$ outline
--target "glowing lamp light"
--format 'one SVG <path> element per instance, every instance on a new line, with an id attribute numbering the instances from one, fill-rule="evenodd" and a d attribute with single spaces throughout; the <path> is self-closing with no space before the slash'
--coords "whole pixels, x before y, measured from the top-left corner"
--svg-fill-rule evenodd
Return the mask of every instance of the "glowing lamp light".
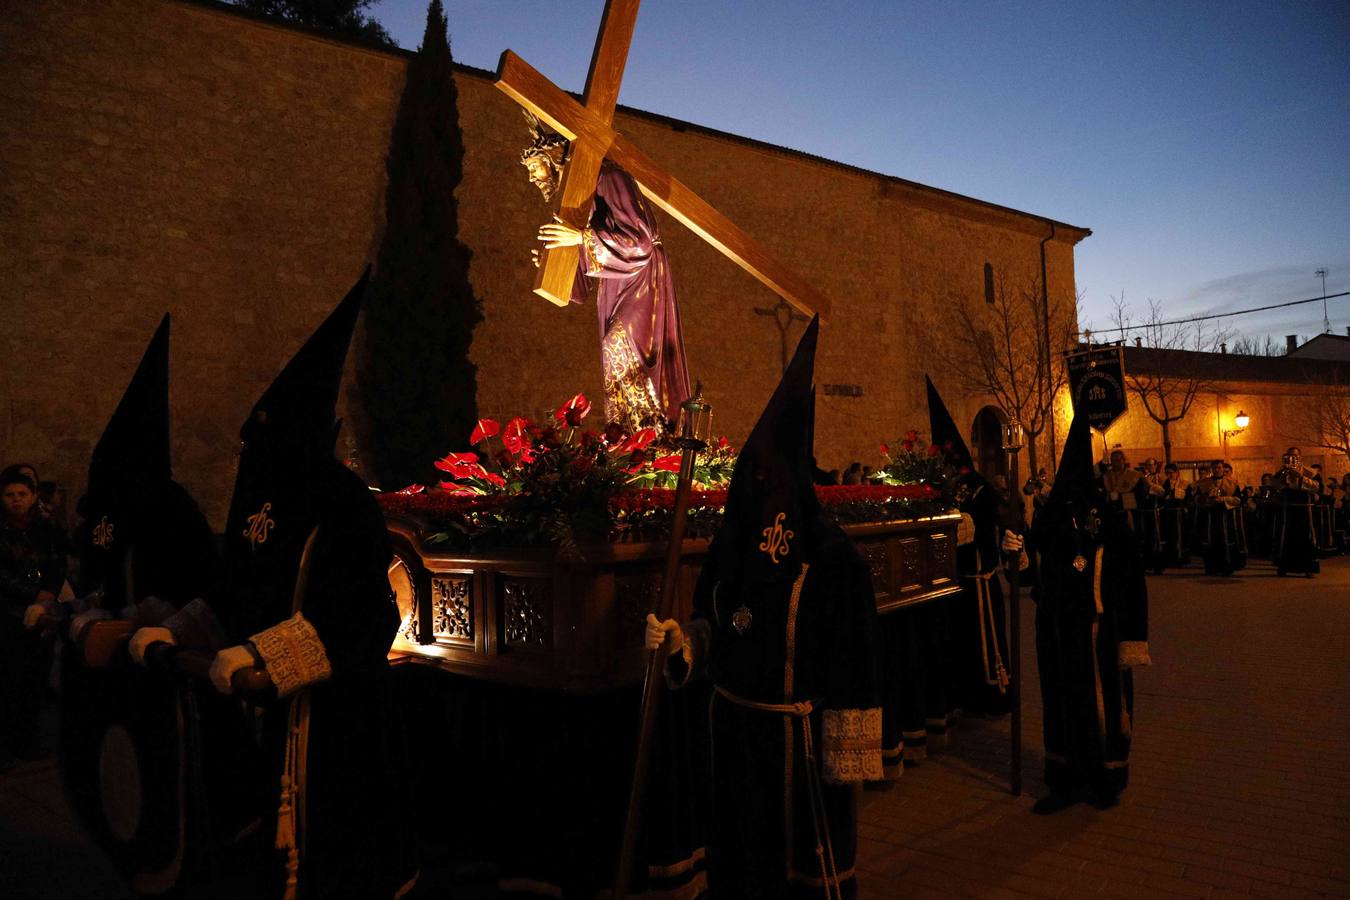
<path id="1" fill-rule="evenodd" d="M 1240 411 L 1235 418 L 1235 425 L 1240 429 L 1244 429 L 1248 427 L 1251 418 L 1243 411 Z"/>
<path id="2" fill-rule="evenodd" d="M 1023 429 L 1019 421 L 1015 418 L 1010 420 L 1003 426 L 1003 444 L 1002 449 L 1009 452 L 1015 452 L 1021 449 L 1024 445 Z"/>

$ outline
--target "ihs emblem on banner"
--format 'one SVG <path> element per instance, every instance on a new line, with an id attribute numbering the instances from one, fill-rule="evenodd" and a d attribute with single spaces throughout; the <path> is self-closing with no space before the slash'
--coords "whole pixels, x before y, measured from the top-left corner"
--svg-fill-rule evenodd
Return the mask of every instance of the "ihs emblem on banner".
<path id="1" fill-rule="evenodd" d="M 268 515 L 273 505 L 269 502 L 264 502 L 259 512 L 249 516 L 247 520 L 249 524 L 247 528 L 243 530 L 242 535 L 254 546 L 264 543 L 267 539 L 271 529 L 276 525 L 275 520 Z"/>
<path id="2" fill-rule="evenodd" d="M 101 518 L 99 523 L 93 530 L 93 541 L 94 545 L 100 548 L 106 550 L 112 545 L 114 538 L 114 524 L 109 521 L 106 515 Z"/>

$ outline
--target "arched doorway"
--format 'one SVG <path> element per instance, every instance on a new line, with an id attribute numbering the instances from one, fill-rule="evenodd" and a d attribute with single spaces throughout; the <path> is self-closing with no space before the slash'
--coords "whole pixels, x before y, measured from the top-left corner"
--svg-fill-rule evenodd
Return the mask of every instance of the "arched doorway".
<path id="1" fill-rule="evenodd" d="M 976 470 L 986 478 L 992 480 L 995 475 L 1007 476 L 1007 467 L 1006 454 L 1003 450 L 1003 427 L 1008 419 L 1001 409 L 993 406 L 984 406 L 975 417 L 971 431 L 971 451 Z"/>

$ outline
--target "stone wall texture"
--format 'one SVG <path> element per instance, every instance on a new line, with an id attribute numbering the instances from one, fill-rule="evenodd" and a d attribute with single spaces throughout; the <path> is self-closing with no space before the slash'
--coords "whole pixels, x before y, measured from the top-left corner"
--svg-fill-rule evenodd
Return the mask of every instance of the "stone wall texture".
<path id="1" fill-rule="evenodd" d="M 91 449 L 163 311 L 174 314 L 172 390 L 177 473 L 219 527 L 228 501 L 238 425 L 267 382 L 355 279 L 377 246 L 383 215 L 384 160 L 407 55 L 366 49 L 184 0 L 45 0 L 13 5 L 0 20 L 0 305 L 7 321 L 0 358 L 0 460 L 29 460 L 78 495 Z M 616 127 L 833 299 L 834 311 L 822 334 L 816 382 L 862 386 L 862 397 L 819 395 L 817 438 L 821 465 L 879 464 L 878 442 L 927 423 L 922 375 L 931 373 L 959 421 L 969 423 L 990 399 L 966 392 L 954 359 L 952 305 L 984 302 L 984 264 L 1010 280 L 1038 277 L 1047 220 L 655 116 L 620 110 Z M 473 251 L 471 278 L 487 314 L 473 345 L 483 415 L 539 414 L 577 391 L 600 396 L 599 350 L 593 306 L 554 307 L 532 295 L 529 250 L 546 210 L 517 162 L 526 132 L 519 110 L 482 72 L 460 70 L 457 80 L 467 159 L 459 197 L 463 239 Z M 742 440 L 779 377 L 780 340 L 772 320 L 753 313 L 777 298 L 689 231 L 665 217 L 661 224 L 675 272 L 691 374 L 705 383 L 718 430 Z M 1046 246 L 1051 303 L 1074 304 L 1073 246 L 1086 232 L 1061 228 Z"/>

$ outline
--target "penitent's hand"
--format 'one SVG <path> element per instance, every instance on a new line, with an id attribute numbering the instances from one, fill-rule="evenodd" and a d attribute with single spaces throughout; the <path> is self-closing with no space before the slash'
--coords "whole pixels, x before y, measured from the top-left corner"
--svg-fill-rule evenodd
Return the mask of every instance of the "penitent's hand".
<path id="1" fill-rule="evenodd" d="M 579 246 L 582 242 L 582 231 L 563 222 L 556 214 L 553 221 L 540 227 L 537 236 L 539 240 L 543 242 L 546 249 L 555 249 L 570 246 Z"/>
<path id="2" fill-rule="evenodd" d="M 654 614 L 649 613 L 646 622 L 645 646 L 649 651 L 664 648 L 668 656 L 680 651 L 684 640 L 682 630 L 675 620 L 669 619 L 662 622 L 657 619 Z"/>

